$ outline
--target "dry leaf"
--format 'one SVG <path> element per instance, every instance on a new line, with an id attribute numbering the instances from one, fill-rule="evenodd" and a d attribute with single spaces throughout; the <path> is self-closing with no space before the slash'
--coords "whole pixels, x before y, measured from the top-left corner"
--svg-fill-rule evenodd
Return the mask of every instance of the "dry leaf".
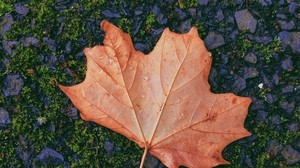
<path id="1" fill-rule="evenodd" d="M 229 164 L 223 158 L 221 153 L 225 146 L 234 141 L 251 134 L 243 127 L 251 99 L 237 96 L 231 93 L 223 94 L 215 94 L 211 92 L 208 80 L 212 59 L 203 42 L 198 35 L 197 30 L 194 26 L 187 34 L 176 34 L 166 28 L 151 54 L 146 55 L 134 49 L 130 36 L 108 22 L 104 20 L 101 25 L 106 34 L 103 46 L 96 46 L 92 48 L 86 48 L 84 52 L 87 58 L 87 67 L 86 78 L 82 83 L 70 87 L 60 86 L 80 111 L 83 119 L 97 123 L 121 134 L 132 140 L 145 150 L 142 161 L 143 164 L 146 153 L 149 152 L 161 160 L 166 166 L 174 168 L 181 165 L 189 167 L 211 167 L 221 164 Z"/>

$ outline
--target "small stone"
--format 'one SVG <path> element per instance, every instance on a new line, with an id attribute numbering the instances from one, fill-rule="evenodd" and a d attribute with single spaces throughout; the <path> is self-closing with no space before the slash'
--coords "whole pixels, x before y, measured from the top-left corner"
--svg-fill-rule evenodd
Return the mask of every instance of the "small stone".
<path id="1" fill-rule="evenodd" d="M 290 13 L 295 13 L 295 12 L 299 7 L 299 1 L 298 3 L 294 2 L 291 2 L 288 7 L 289 14 Z"/>
<path id="2" fill-rule="evenodd" d="M 15 4 L 14 7 L 15 7 L 15 11 L 19 14 L 23 15 L 27 15 L 29 13 L 29 9 L 26 7 L 20 4 Z"/>
<path id="3" fill-rule="evenodd" d="M 295 25 L 294 21 L 290 21 L 288 22 L 284 21 L 280 21 L 278 22 L 282 30 L 290 30 L 294 28 L 295 26 Z"/>
<path id="4" fill-rule="evenodd" d="M 251 68 L 245 67 L 244 70 L 244 78 L 247 79 L 256 77 L 259 75 L 259 71 L 255 68 L 257 67 L 249 67 Z"/>
<path id="5" fill-rule="evenodd" d="M 29 167 L 33 152 L 34 152 L 34 148 L 31 142 L 27 139 L 23 137 L 20 137 L 18 140 L 18 145 L 15 149 L 15 151 L 18 157 L 22 160 L 25 167 Z"/>
<path id="6" fill-rule="evenodd" d="M 270 104 L 271 104 L 277 101 L 278 99 L 279 98 L 275 95 L 271 94 L 267 94 L 267 98 L 266 101 Z"/>
<path id="7" fill-rule="evenodd" d="M 268 114 L 267 112 L 262 110 L 258 110 L 257 115 L 257 120 L 260 122 L 267 122 L 267 118 Z"/>
<path id="8" fill-rule="evenodd" d="M 290 165 L 300 162 L 300 153 L 293 148 L 289 145 L 285 146 L 283 150 L 281 152 L 282 155 L 285 159 L 288 165 Z"/>
<path id="9" fill-rule="evenodd" d="M 270 142 L 269 140 L 267 152 L 271 154 L 270 155 L 274 157 L 278 155 L 279 153 L 283 148 L 282 144 L 280 144 L 278 140 L 271 140 Z"/>
<path id="10" fill-rule="evenodd" d="M 56 51 L 56 47 L 57 47 L 55 40 L 52 39 L 48 37 L 44 37 L 43 40 L 43 42 L 47 45 L 49 50 L 54 51 Z"/>
<path id="11" fill-rule="evenodd" d="M 0 35 L 2 36 L 6 35 L 4 34 L 11 29 L 13 22 L 13 18 L 11 14 L 7 14 L 3 17 L 2 17 L 3 19 L 1 23 L 0 24 Z"/>
<path id="12" fill-rule="evenodd" d="M 292 48 L 293 52 L 298 53 L 300 53 L 300 32 L 291 32 L 283 31 L 278 34 L 280 35 L 278 35 L 282 43 L 282 45 L 285 49 L 288 45 L 289 46 Z"/>
<path id="13" fill-rule="evenodd" d="M 295 107 L 295 102 L 294 101 L 290 102 L 290 103 L 285 101 L 285 102 L 280 103 L 281 108 L 285 110 L 286 112 L 290 114 L 291 113 L 294 111 Z"/>
<path id="14" fill-rule="evenodd" d="M 104 148 L 106 152 L 107 157 L 109 158 L 113 155 L 114 151 L 114 147 L 115 148 L 113 143 L 109 141 L 105 141 L 104 144 Z"/>
<path id="15" fill-rule="evenodd" d="M 208 4 L 208 0 L 198 0 L 198 3 L 201 5 L 207 5 Z"/>
<path id="16" fill-rule="evenodd" d="M 19 42 L 15 41 L 10 41 L 2 40 L 2 46 L 5 52 L 9 55 L 11 55 L 13 51 L 13 49 L 15 49 L 19 44 Z"/>
<path id="17" fill-rule="evenodd" d="M 245 89 L 246 87 L 246 80 L 243 78 L 239 76 L 235 76 L 233 85 L 232 86 L 234 93 L 237 93 Z"/>
<path id="18" fill-rule="evenodd" d="M 288 17 L 286 15 L 279 13 L 275 15 L 277 16 L 276 17 L 280 19 L 286 19 Z"/>
<path id="19" fill-rule="evenodd" d="M 159 28 L 157 29 L 152 29 L 152 34 L 155 36 L 159 35 L 163 32 L 163 28 Z"/>
<path id="20" fill-rule="evenodd" d="M 235 14 L 235 19 L 238 26 L 239 30 L 248 31 L 252 33 L 254 33 L 256 29 L 257 22 L 253 17 L 249 11 L 245 9 L 245 10 L 236 11 Z"/>
<path id="21" fill-rule="evenodd" d="M 293 133 L 297 133 L 299 130 L 299 124 L 295 122 L 292 123 L 287 126 L 288 130 L 292 132 Z"/>
<path id="22" fill-rule="evenodd" d="M 159 13 L 156 18 L 156 22 L 157 20 L 158 24 L 163 25 L 167 23 L 168 19 L 169 18 L 165 17 L 162 13 Z"/>
<path id="23" fill-rule="evenodd" d="M 2 128 L 6 128 L 11 122 L 10 115 L 9 117 L 9 112 L 5 110 L 6 109 L 0 107 L 0 131 Z"/>
<path id="24" fill-rule="evenodd" d="M 72 45 L 71 41 L 69 41 L 66 43 L 65 50 L 67 54 L 70 54 L 71 53 L 73 48 Z"/>
<path id="25" fill-rule="evenodd" d="M 259 0 L 259 3 L 263 6 L 268 6 L 272 4 L 272 0 Z"/>
<path id="26" fill-rule="evenodd" d="M 194 18 L 196 17 L 197 13 L 197 12 L 196 8 L 189 8 L 188 11 L 190 15 Z"/>
<path id="27" fill-rule="evenodd" d="M 51 165 L 58 165 L 64 162 L 64 158 L 61 154 L 54 150 L 50 148 L 47 147 L 43 149 L 34 159 L 34 161 L 44 163 L 42 164 Z"/>
<path id="28" fill-rule="evenodd" d="M 292 85 L 288 85 L 282 88 L 282 93 L 286 94 L 284 93 L 290 93 L 294 91 L 294 86 Z"/>
<path id="29" fill-rule="evenodd" d="M 151 154 L 147 153 L 144 165 L 145 168 L 157 168 L 158 167 L 160 163 L 158 159 L 152 156 Z"/>
<path id="30" fill-rule="evenodd" d="M 179 30 L 181 33 L 185 33 L 189 32 L 189 31 L 191 28 L 191 24 L 190 20 L 187 20 L 185 21 L 180 25 Z"/>
<path id="31" fill-rule="evenodd" d="M 105 17 L 110 18 L 121 18 L 121 15 L 118 13 L 114 13 L 107 9 L 105 10 L 104 10 L 101 12 Z"/>
<path id="32" fill-rule="evenodd" d="M 32 45 L 33 46 L 38 47 L 40 43 L 40 42 L 37 38 L 33 37 L 26 37 L 24 41 L 23 40 L 23 45 L 26 47 L 28 47 Z"/>
<path id="33" fill-rule="evenodd" d="M 187 16 L 188 15 L 179 8 L 175 8 L 175 11 L 177 15 L 176 15 L 178 18 L 182 20 L 186 18 Z"/>
<path id="34" fill-rule="evenodd" d="M 293 65 L 293 63 L 290 58 L 287 58 L 281 62 L 281 66 L 284 70 L 289 71 L 292 69 Z"/>
<path id="35" fill-rule="evenodd" d="M 18 73 L 11 73 L 7 75 L 5 79 L 3 91 L 4 95 L 4 97 L 13 96 L 15 96 L 19 94 L 23 87 L 24 83 L 23 79 L 21 77 Z"/>
<path id="36" fill-rule="evenodd" d="M 134 45 L 135 49 L 137 49 L 139 51 L 145 52 L 149 50 L 148 46 L 145 44 L 139 43 L 135 43 Z"/>
<path id="37" fill-rule="evenodd" d="M 272 126 L 276 126 L 280 124 L 280 116 L 276 114 L 271 117 L 271 121 L 270 122 Z"/>
<path id="38" fill-rule="evenodd" d="M 252 161 L 250 157 L 250 156 L 247 155 L 244 160 L 245 164 L 246 162 L 247 167 L 252 168 L 254 167 L 252 163 Z"/>
<path id="39" fill-rule="evenodd" d="M 250 52 L 252 53 L 248 53 L 244 58 L 245 61 L 250 63 L 255 64 L 257 61 L 257 57 L 254 53 Z"/>
<path id="40" fill-rule="evenodd" d="M 219 34 L 217 34 L 214 32 L 209 32 L 207 36 L 204 41 L 205 41 L 205 44 L 209 50 L 211 50 L 221 46 L 225 44 L 225 42 L 223 36 Z"/>
<path id="41" fill-rule="evenodd" d="M 219 21 L 223 21 L 224 19 L 223 11 L 219 9 L 216 14 L 215 18 Z"/>

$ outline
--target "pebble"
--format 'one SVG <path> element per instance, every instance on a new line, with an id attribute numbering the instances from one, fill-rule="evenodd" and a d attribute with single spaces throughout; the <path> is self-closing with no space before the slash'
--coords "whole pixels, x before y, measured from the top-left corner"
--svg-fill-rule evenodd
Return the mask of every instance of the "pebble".
<path id="1" fill-rule="evenodd" d="M 224 16 L 223 11 L 219 9 L 217 12 L 215 17 L 219 22 L 224 20 Z"/>
<path id="2" fill-rule="evenodd" d="M 254 33 L 256 30 L 257 21 L 256 21 L 248 10 L 244 9 L 245 10 L 236 11 L 235 14 L 235 18 L 237 25 L 239 29 L 240 30 L 244 31 L 248 31 L 252 33 Z"/>
<path id="3" fill-rule="evenodd" d="M 299 130 L 299 124 L 295 122 L 288 124 L 287 128 L 289 128 L 287 129 L 293 133 L 297 133 Z"/>
<path id="4" fill-rule="evenodd" d="M 118 13 L 114 13 L 107 9 L 105 11 L 104 9 L 101 13 L 107 18 L 121 18 L 121 15 Z"/>
<path id="5" fill-rule="evenodd" d="M 26 7 L 20 4 L 15 4 L 14 7 L 15 7 L 15 11 L 19 14 L 23 15 L 27 15 L 29 13 L 29 9 Z"/>
<path id="6" fill-rule="evenodd" d="M 18 145 L 15 149 L 15 151 L 17 155 L 22 161 L 25 167 L 30 167 L 30 163 L 33 156 L 34 148 L 31 142 L 31 141 L 26 138 L 22 137 L 19 137 L 18 140 Z"/>
<path id="7" fill-rule="evenodd" d="M 244 72 L 244 78 L 247 79 L 257 77 L 259 74 L 259 72 L 256 67 L 251 67 L 247 68 L 249 67 L 245 67 L 243 68 Z"/>
<path id="8" fill-rule="evenodd" d="M 259 0 L 259 3 L 263 6 L 268 6 L 272 5 L 272 0 Z"/>
<path id="9" fill-rule="evenodd" d="M 13 22 L 13 18 L 11 14 L 5 14 L 7 15 L 3 15 L 5 16 L 1 18 L 3 19 L 2 22 L 0 24 L 0 35 L 3 36 L 4 36 L 6 32 L 7 32 L 11 29 Z"/>
<path id="10" fill-rule="evenodd" d="M 250 52 L 252 53 L 248 53 L 244 58 L 245 61 L 253 64 L 256 64 L 257 60 L 257 57 L 254 53 Z"/>
<path id="11" fill-rule="evenodd" d="M 295 12 L 299 7 L 299 1 L 298 3 L 296 2 L 291 2 L 288 6 L 288 12 L 294 14 L 292 13 L 296 13 Z"/>
<path id="12" fill-rule="evenodd" d="M 278 140 L 271 140 L 270 142 L 269 140 L 267 152 L 273 157 L 277 156 L 281 151 L 283 149 L 283 145 L 281 143 L 280 144 Z"/>
<path id="13" fill-rule="evenodd" d="M 11 73 L 7 75 L 4 81 L 4 85 L 3 92 L 5 97 L 11 96 L 15 96 L 19 94 L 21 91 L 23 87 L 24 83 L 23 79 L 21 77 L 18 73 Z"/>
<path id="14" fill-rule="evenodd" d="M 271 94 L 267 94 L 267 98 L 266 101 L 270 104 L 271 104 L 277 101 L 278 99 L 279 98 L 275 95 Z"/>
<path id="15" fill-rule="evenodd" d="M 147 168 L 158 168 L 158 167 L 160 163 L 160 162 L 157 158 L 152 156 L 151 154 L 147 153 L 146 158 L 144 163 L 144 167 Z"/>
<path id="16" fill-rule="evenodd" d="M 298 53 L 300 53 L 300 32 L 291 32 L 283 31 L 278 34 L 280 35 L 278 35 L 282 43 L 283 48 L 287 48 L 285 47 L 290 46 L 292 48 L 293 52 Z"/>
<path id="17" fill-rule="evenodd" d="M 267 118 L 268 114 L 266 111 L 262 110 L 258 110 L 257 115 L 257 119 L 255 119 L 259 122 L 267 122 Z"/>
<path id="18" fill-rule="evenodd" d="M 181 33 L 185 33 L 189 32 L 189 31 L 191 28 L 191 24 L 190 20 L 187 20 L 185 21 L 180 25 L 179 30 Z"/>
<path id="19" fill-rule="evenodd" d="M 41 162 L 42 164 L 49 165 L 58 165 L 64 162 L 64 158 L 63 155 L 62 155 L 56 151 L 50 148 L 46 147 L 33 159 L 35 163 L 36 162 Z"/>
<path id="20" fill-rule="evenodd" d="M 207 36 L 204 41 L 205 41 L 205 44 L 209 50 L 211 50 L 219 47 L 225 44 L 224 37 L 221 35 L 214 32 L 209 32 Z"/>
<path id="21" fill-rule="evenodd" d="M 109 158 L 113 155 L 115 147 L 113 143 L 109 141 L 105 141 L 104 144 L 104 148 L 106 152 L 107 157 Z"/>
<path id="22" fill-rule="evenodd" d="M 6 53 L 6 54 L 10 55 L 12 54 L 14 49 L 19 45 L 19 42 L 17 41 L 10 41 L 2 40 L 2 46 L 4 50 Z"/>
<path id="23" fill-rule="evenodd" d="M 281 68 L 287 71 L 290 71 L 292 69 L 293 65 L 293 63 L 290 58 L 287 58 L 281 62 Z"/>
<path id="24" fill-rule="evenodd" d="M 281 108 L 285 110 L 288 114 L 290 114 L 294 111 L 295 107 L 295 102 L 294 101 L 290 102 L 285 101 L 280 103 Z"/>
<path id="25" fill-rule="evenodd" d="M 243 78 L 239 76 L 235 76 L 233 80 L 234 80 L 234 84 L 233 82 L 232 86 L 234 93 L 238 93 L 246 88 L 246 80 Z"/>
<path id="26" fill-rule="evenodd" d="M 290 22 L 284 21 L 278 21 L 279 24 L 282 30 L 292 30 L 295 26 L 295 25 L 294 21 L 288 21 Z"/>
<path id="27" fill-rule="evenodd" d="M 40 41 L 35 37 L 26 37 L 23 42 L 23 45 L 26 47 L 33 46 L 38 47 L 40 43 Z"/>
<path id="28" fill-rule="evenodd" d="M 208 0 L 200 0 L 198 1 L 200 5 L 207 5 L 208 4 Z"/>
<path id="29" fill-rule="evenodd" d="M 292 147 L 290 145 L 286 145 L 288 146 L 285 146 L 281 152 L 281 154 L 285 159 L 288 165 L 293 165 L 291 164 L 299 163 L 300 161 L 300 153 Z"/>
<path id="30" fill-rule="evenodd" d="M 283 87 L 281 91 L 281 92 L 285 94 L 286 93 L 290 93 L 294 91 L 294 86 L 292 85 L 288 85 L 284 87 Z"/>
<path id="31" fill-rule="evenodd" d="M 0 107 L 0 130 L 3 128 L 7 128 L 11 122 L 10 116 L 8 110 L 7 112 L 4 108 Z"/>
<path id="32" fill-rule="evenodd" d="M 52 39 L 48 37 L 43 37 L 43 42 L 47 45 L 49 50 L 54 51 L 56 51 L 57 47 L 55 40 Z"/>

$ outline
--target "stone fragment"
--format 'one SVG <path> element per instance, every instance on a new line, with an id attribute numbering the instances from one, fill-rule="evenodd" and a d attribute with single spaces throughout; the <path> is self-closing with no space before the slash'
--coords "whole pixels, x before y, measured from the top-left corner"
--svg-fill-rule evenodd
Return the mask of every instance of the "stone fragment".
<path id="1" fill-rule="evenodd" d="M 20 4 L 15 4 L 14 7 L 15 7 L 15 11 L 19 14 L 23 15 L 27 15 L 29 13 L 29 9 L 26 7 Z"/>
<path id="2" fill-rule="evenodd" d="M 13 18 L 11 14 L 7 14 L 3 17 L 2 17 L 3 19 L 1 23 L 0 24 L 0 35 L 2 36 L 6 35 L 4 34 L 11 29 L 13 22 Z"/>
<path id="3" fill-rule="evenodd" d="M 198 0 L 198 3 L 201 5 L 207 5 L 208 4 L 208 0 Z"/>
<path id="4" fill-rule="evenodd" d="M 273 157 L 278 155 L 279 153 L 283 148 L 282 144 L 280 144 L 278 140 L 271 140 L 270 142 L 269 140 L 267 152 L 270 153 L 271 157 L 272 155 Z"/>
<path id="5" fill-rule="evenodd" d="M 209 50 L 211 50 L 221 46 L 225 44 L 224 37 L 221 35 L 214 32 L 209 32 L 207 36 L 204 41 L 205 41 L 205 44 Z"/>
<path id="6" fill-rule="evenodd" d="M 0 129 L 5 128 L 11 123 L 11 121 L 10 117 L 9 112 L 4 109 L 5 108 L 0 107 Z"/>
<path id="7" fill-rule="evenodd" d="M 245 10 L 236 11 L 235 14 L 235 19 L 238 26 L 239 30 L 246 31 L 250 31 L 248 32 L 254 33 L 256 30 L 257 21 L 256 21 L 248 10 L 244 9 Z"/>
<path id="8" fill-rule="evenodd" d="M 121 18 L 121 15 L 118 13 L 114 13 L 107 9 L 105 10 L 104 10 L 101 12 L 105 17 L 110 18 Z"/>
<path id="9" fill-rule="evenodd" d="M 255 64 L 257 61 L 257 57 L 254 53 L 250 52 L 252 53 L 248 53 L 244 58 L 245 61 L 250 63 Z"/>
<path id="10" fill-rule="evenodd" d="M 49 165 L 58 165 L 64 162 L 64 158 L 63 155 L 62 155 L 56 151 L 50 148 L 47 147 L 43 149 L 34 159 L 34 161 L 44 163 L 42 164 Z"/>
<path id="11" fill-rule="evenodd" d="M 259 71 L 255 68 L 257 67 L 251 67 L 247 68 L 249 67 L 244 67 L 244 78 L 247 79 L 256 77 L 259 75 Z"/>
<path id="12" fill-rule="evenodd" d="M 113 143 L 109 141 L 105 141 L 104 144 L 104 148 L 106 152 L 107 157 L 109 158 L 113 155 L 115 146 L 114 145 Z"/>
<path id="13" fill-rule="evenodd" d="M 185 21 L 180 25 L 179 30 L 181 33 L 185 33 L 189 32 L 189 31 L 191 28 L 191 24 L 190 20 L 187 20 Z"/>
<path id="14" fill-rule="evenodd" d="M 285 146 L 284 148 L 281 152 L 281 154 L 285 159 L 288 165 L 290 165 L 300 162 L 300 153 L 293 148 L 289 145 Z"/>
<path id="15" fill-rule="evenodd" d="M 35 37 L 26 37 L 23 42 L 23 45 L 26 47 L 28 47 L 32 45 L 33 46 L 38 47 L 40 43 L 40 41 Z"/>
<path id="16" fill-rule="evenodd" d="M 295 25 L 294 21 L 288 21 L 290 22 L 284 21 L 278 21 L 279 24 L 282 30 L 290 30 L 294 28 L 295 26 Z"/>
<path id="17" fill-rule="evenodd" d="M 282 43 L 282 45 L 285 49 L 288 45 L 289 46 L 292 48 L 293 52 L 298 53 L 300 53 L 300 32 L 291 32 L 283 31 L 278 34 L 280 35 L 278 35 Z"/>
<path id="18" fill-rule="evenodd" d="M 15 96 L 19 94 L 23 87 L 24 83 L 23 79 L 21 77 L 18 73 L 11 73 L 7 75 L 4 81 L 4 85 L 3 92 L 5 97 L 11 96 Z"/>

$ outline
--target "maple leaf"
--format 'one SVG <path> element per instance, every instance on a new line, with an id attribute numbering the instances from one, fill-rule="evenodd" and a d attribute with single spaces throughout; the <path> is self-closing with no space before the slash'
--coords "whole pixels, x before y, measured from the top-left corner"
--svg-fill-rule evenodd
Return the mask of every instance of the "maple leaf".
<path id="1" fill-rule="evenodd" d="M 237 96 L 231 93 L 223 94 L 217 94 L 210 92 L 210 86 L 208 82 L 208 77 L 212 61 L 211 55 L 205 47 L 204 42 L 200 39 L 196 28 L 194 27 L 186 34 L 177 34 L 166 28 L 163 32 L 153 51 L 147 55 L 135 50 L 130 36 L 107 21 L 102 21 L 101 26 L 105 32 L 104 45 L 83 49 L 87 59 L 87 69 L 85 81 L 72 87 L 59 86 L 68 96 L 81 113 L 81 117 L 85 120 L 92 121 L 108 128 L 125 136 L 138 144 L 141 148 L 145 148 L 141 163 L 142 167 L 146 153 L 149 152 L 158 158 L 168 167 L 177 167 L 181 165 L 189 167 L 211 167 L 221 164 L 229 164 L 223 158 L 221 152 L 228 144 L 250 134 L 244 127 L 244 122 L 251 99 Z"/>

